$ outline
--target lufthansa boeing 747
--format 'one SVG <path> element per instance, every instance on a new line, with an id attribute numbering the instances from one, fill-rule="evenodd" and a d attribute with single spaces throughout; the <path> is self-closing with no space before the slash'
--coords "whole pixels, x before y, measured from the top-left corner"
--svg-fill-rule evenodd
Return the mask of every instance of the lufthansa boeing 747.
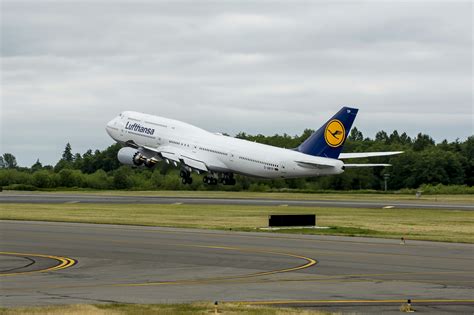
<path id="1" fill-rule="evenodd" d="M 192 184 L 192 172 L 207 174 L 203 178 L 204 183 L 214 185 L 219 182 L 225 185 L 235 185 L 234 174 L 238 174 L 267 179 L 309 177 L 340 174 L 348 167 L 390 166 L 387 164 L 346 164 L 343 160 L 350 159 L 393 155 L 402 153 L 401 151 L 387 152 L 341 153 L 344 144 L 358 111 L 356 108 L 343 107 L 320 128 L 295 149 L 286 149 L 248 141 L 210 132 L 186 123 L 179 121 L 132 111 L 124 111 L 107 124 L 106 131 L 114 140 L 125 146 L 118 151 L 118 160 L 125 165 L 153 167 L 161 160 L 181 168 L 180 175 L 183 184 Z"/>

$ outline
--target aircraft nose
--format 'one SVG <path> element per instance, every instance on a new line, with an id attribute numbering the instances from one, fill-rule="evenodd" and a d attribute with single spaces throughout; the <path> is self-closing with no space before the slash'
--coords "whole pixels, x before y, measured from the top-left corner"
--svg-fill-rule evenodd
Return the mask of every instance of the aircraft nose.
<path id="1" fill-rule="evenodd" d="M 108 127 L 112 127 L 116 119 L 117 118 L 115 118 L 111 120 L 105 125 Z"/>
<path id="2" fill-rule="evenodd" d="M 106 131 L 113 139 L 114 135 L 114 131 L 118 130 L 118 128 L 116 126 L 117 122 L 117 118 L 115 118 L 111 120 L 106 124 Z"/>

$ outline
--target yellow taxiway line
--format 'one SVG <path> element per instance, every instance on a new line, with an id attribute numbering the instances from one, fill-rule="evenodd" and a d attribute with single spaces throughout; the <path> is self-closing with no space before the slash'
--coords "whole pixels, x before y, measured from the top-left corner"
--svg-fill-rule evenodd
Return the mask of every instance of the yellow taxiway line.
<path id="1" fill-rule="evenodd" d="M 50 267 L 38 270 L 19 272 L 4 273 L 0 274 L 0 276 L 12 276 L 28 274 L 44 272 L 56 271 L 70 267 L 76 264 L 76 260 L 66 257 L 40 254 L 22 253 L 10 252 L 0 252 L 0 255 L 6 255 L 22 257 L 38 257 L 50 259 L 55 260 L 59 262 L 57 265 Z"/>
<path id="2" fill-rule="evenodd" d="M 183 284 L 196 284 L 234 280 L 258 277 L 268 275 L 296 271 L 308 268 L 317 264 L 317 260 L 307 257 L 290 253 L 271 251 L 256 249 L 252 249 L 236 247 L 201 245 L 179 244 L 166 244 L 168 245 L 188 247 L 203 248 L 235 251 L 265 254 L 292 257 L 304 260 L 306 260 L 306 263 L 298 266 L 281 269 L 265 271 L 255 273 L 208 278 L 191 280 L 177 280 L 139 283 L 117 284 L 111 284 L 111 286 L 124 286 L 128 287 L 143 286 L 172 285 Z"/>

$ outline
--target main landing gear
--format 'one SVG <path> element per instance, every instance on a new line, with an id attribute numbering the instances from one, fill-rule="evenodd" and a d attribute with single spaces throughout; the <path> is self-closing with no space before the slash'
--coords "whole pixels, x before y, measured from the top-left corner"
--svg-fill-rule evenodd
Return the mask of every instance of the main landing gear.
<path id="1" fill-rule="evenodd" d="M 225 173 L 219 179 L 211 175 L 207 175 L 203 177 L 203 182 L 208 185 L 217 185 L 218 183 L 219 182 L 223 184 L 224 185 L 235 185 L 236 183 L 232 173 Z"/>
<path id="2" fill-rule="evenodd" d="M 218 182 L 216 178 L 212 176 L 207 176 L 207 175 L 203 177 L 203 183 L 207 184 L 208 185 L 217 185 Z"/>
<path id="3" fill-rule="evenodd" d="M 225 173 L 218 177 L 214 176 L 214 174 L 204 176 L 203 179 L 203 183 L 204 183 L 208 185 L 216 185 L 220 183 L 224 185 L 235 185 L 236 183 L 233 173 Z M 193 181 L 191 177 L 191 172 L 185 169 L 181 169 L 180 174 L 181 180 L 183 184 L 192 184 Z"/>
<path id="4" fill-rule="evenodd" d="M 193 181 L 191 177 L 191 173 L 189 171 L 185 170 L 181 170 L 180 172 L 180 176 L 183 184 L 192 184 Z"/>
<path id="5" fill-rule="evenodd" d="M 233 173 L 225 173 L 221 179 L 222 180 L 220 180 L 223 185 L 235 185 L 236 183 L 236 181 L 233 176 Z"/>

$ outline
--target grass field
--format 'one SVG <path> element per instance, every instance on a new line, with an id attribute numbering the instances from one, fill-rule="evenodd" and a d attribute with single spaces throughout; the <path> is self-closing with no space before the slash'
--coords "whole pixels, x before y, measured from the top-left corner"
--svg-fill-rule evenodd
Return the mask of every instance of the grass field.
<path id="1" fill-rule="evenodd" d="M 191 304 L 163 304 L 157 305 L 135 304 L 114 304 L 92 305 L 76 305 L 60 306 L 32 307 L 5 309 L 0 309 L 0 315 L 60 315 L 64 314 L 75 315 L 162 315 L 175 315 L 214 314 L 214 307 L 212 303 L 195 303 Z M 233 304 L 224 303 L 218 307 L 219 314 L 223 314 L 234 315 L 238 314 L 249 315 L 315 315 L 330 314 L 332 313 L 305 310 L 291 309 Z"/>
<path id="2" fill-rule="evenodd" d="M 216 198 L 258 198 L 271 199 L 294 200 L 348 200 L 381 201 L 385 200 L 390 201 L 404 201 L 446 203 L 461 203 L 474 204 L 474 195 L 422 195 L 419 199 L 413 194 L 383 193 L 349 193 L 345 192 L 331 193 L 305 193 L 283 192 L 240 192 L 218 191 L 130 191 L 112 190 L 108 191 L 88 190 L 58 190 L 45 192 L 38 191 L 26 192 L 29 194 L 43 194 L 48 193 L 71 194 L 88 194 L 108 196 L 151 196 L 174 197 Z"/>
<path id="3" fill-rule="evenodd" d="M 269 214 L 313 213 L 317 215 L 318 226 L 327 226 L 331 229 L 282 230 L 278 232 L 290 233 L 323 234 L 359 236 L 394 238 L 399 238 L 456 242 L 474 243 L 474 211 L 441 210 L 389 209 L 316 208 L 300 207 L 228 205 L 196 205 L 184 204 L 164 205 L 122 204 L 118 205 L 106 204 L 1 204 L 0 219 L 15 220 L 30 220 L 138 225 L 218 229 L 228 229 L 246 231 L 251 231 L 267 226 Z"/>

